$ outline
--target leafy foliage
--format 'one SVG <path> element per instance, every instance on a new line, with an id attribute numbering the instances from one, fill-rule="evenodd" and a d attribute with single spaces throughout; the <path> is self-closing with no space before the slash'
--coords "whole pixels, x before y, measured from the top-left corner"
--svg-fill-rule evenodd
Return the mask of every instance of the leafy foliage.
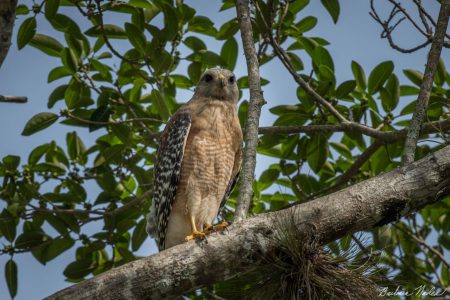
<path id="1" fill-rule="evenodd" d="M 3 245 L 0 254 L 12 256 L 5 266 L 5 277 L 12 298 L 17 292 L 17 268 L 13 258 L 22 253 L 31 253 L 36 260 L 44 265 L 68 250 L 75 253 L 74 261 L 67 263 L 64 274 L 68 280 L 76 282 L 136 259 L 135 253 L 147 238 L 144 218 L 151 201 L 153 167 L 158 134 L 164 124 L 181 104 L 175 100 L 181 89 L 192 90 L 205 68 L 220 66 L 234 70 L 241 50 L 238 41 L 238 21 L 234 18 L 218 26 L 207 16 L 198 15 L 195 9 L 182 2 L 135 0 L 120 2 L 46 0 L 32 7 L 20 4 L 16 13 L 30 15 L 20 26 L 17 41 L 19 48 L 30 45 L 59 61 L 59 66 L 49 71 L 48 82 L 62 82 L 49 96 L 47 107 L 51 110 L 57 102 L 64 102 L 65 108 L 61 113 L 43 112 L 32 117 L 24 127 L 22 135 L 31 135 L 50 126 L 59 120 L 66 125 L 102 132 L 94 145 L 85 145 L 75 131 L 67 132 L 66 145 L 58 145 L 52 140 L 32 149 L 27 160 L 11 155 L 4 157 L 0 165 L 0 175 L 3 179 L 0 196 L 5 207 L 0 214 L 0 235 Z M 404 129 L 411 118 L 422 77 L 419 70 L 403 70 L 410 82 L 401 84 L 392 61 L 382 62 L 369 72 L 354 60 L 350 66 L 354 76 L 343 81 L 336 77 L 333 55 L 327 48 L 328 43 L 325 39 L 307 34 L 320 20 L 313 16 L 304 17 L 303 10 L 310 1 L 273 1 L 273 16 L 267 2 L 259 0 L 258 5 L 263 15 L 253 14 L 253 29 L 261 67 L 274 60 L 267 37 L 267 24 L 272 24 L 281 45 L 286 48 L 294 70 L 309 80 L 311 87 L 348 119 L 382 131 Z M 267 134 L 260 137 L 258 154 L 276 159 L 255 181 L 252 213 L 256 214 L 278 209 L 294 202 L 305 202 L 339 182 L 356 160 L 375 141 L 358 132 L 346 133 L 319 132 L 312 134 Z M 422 210 L 418 216 L 400 220 L 396 225 L 377 228 L 366 235 L 372 237 L 364 245 L 371 251 L 384 250 L 379 262 L 394 279 L 412 288 L 423 284 L 421 274 L 432 284 L 436 283 L 434 271 L 439 270 L 442 283 L 449 285 L 449 271 L 435 253 L 408 236 L 412 235 L 428 241 L 430 236 L 435 235 L 438 241 L 433 247 L 438 251 L 450 250 L 449 229 L 450 198 Z M 300 87 L 297 92 L 298 103 L 291 105 L 272 105 L 268 109 L 276 118 L 274 126 L 293 126 L 327 124 L 336 125 L 337 121 Z M 381 147 L 342 186 L 366 179 L 399 166 L 404 143 L 399 140 Z M 449 117 L 450 76 L 441 60 L 431 96 L 427 121 L 439 121 Z M 323 0 L 322 4 L 336 23 L 339 19 L 339 0 Z M 425 142 L 418 147 L 417 158 L 423 157 L 441 146 Z M 35 32 L 41 22 L 48 22 L 54 30 L 54 37 Z M 122 24 L 105 24 L 106 16 L 125 15 L 129 21 Z M 215 39 L 223 45 L 219 54 L 209 49 L 206 39 Z M 337 254 L 348 246 L 347 240 L 341 240 L 328 246 Z M 422 137 L 438 141 L 449 137 L 447 133 L 440 132 Z M 244 123 L 248 102 L 242 101 L 239 110 L 240 121 Z M 227 218 L 236 205 L 236 189 L 227 206 Z M 83 21 L 74 20 L 66 14 L 67 10 L 79 11 Z M 86 225 L 94 222 L 102 225 L 96 233 L 86 229 Z M 240 89 L 248 89 L 248 78 L 244 76 L 238 79 Z M 234 1 L 224 0 L 221 11 L 234 8 Z M 123 53 L 118 52 L 116 44 L 119 40 L 129 48 Z M 87 187 L 93 184 L 99 188 L 95 196 Z M 216 284 L 214 288 L 218 295 L 226 284 Z M 86 30 L 81 29 L 82 22 L 89 23 Z"/>

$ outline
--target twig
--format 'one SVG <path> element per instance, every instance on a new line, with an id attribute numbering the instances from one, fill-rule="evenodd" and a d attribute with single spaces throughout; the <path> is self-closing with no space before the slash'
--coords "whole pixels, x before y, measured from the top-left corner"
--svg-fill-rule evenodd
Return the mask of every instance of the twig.
<path id="1" fill-rule="evenodd" d="M 120 124 L 136 122 L 143 122 L 148 121 L 160 123 L 164 123 L 164 121 L 158 119 L 150 118 L 135 118 L 123 120 L 116 120 L 104 122 L 102 121 L 95 121 L 81 118 L 74 115 L 69 112 L 65 112 L 61 115 L 69 118 L 86 124 L 99 125 L 109 125 Z"/>
<path id="2" fill-rule="evenodd" d="M 250 15 L 249 0 L 237 0 L 236 3 L 237 16 L 239 21 L 240 31 L 243 43 L 243 46 L 247 64 L 250 93 L 250 97 L 245 134 L 245 148 L 243 152 L 243 164 L 241 173 L 240 188 L 238 202 L 235 213 L 235 221 L 245 219 L 253 196 L 252 185 L 254 178 L 254 174 L 256 163 L 256 149 L 258 142 L 258 128 L 261 109 L 265 102 L 261 89 L 260 83 L 259 66 L 258 59 L 253 39 L 253 35 Z"/>
<path id="3" fill-rule="evenodd" d="M 12 96 L 0 95 L 0 102 L 11 103 L 27 103 L 27 97 L 23 96 Z"/>
<path id="4" fill-rule="evenodd" d="M 402 159 L 402 164 L 405 165 L 412 163 L 414 159 L 417 142 L 427 109 L 431 89 L 441 52 L 448 23 L 450 11 L 450 0 L 443 0 L 440 10 L 435 34 L 429 54 L 427 63 L 416 106 L 407 135 L 404 153 Z"/>

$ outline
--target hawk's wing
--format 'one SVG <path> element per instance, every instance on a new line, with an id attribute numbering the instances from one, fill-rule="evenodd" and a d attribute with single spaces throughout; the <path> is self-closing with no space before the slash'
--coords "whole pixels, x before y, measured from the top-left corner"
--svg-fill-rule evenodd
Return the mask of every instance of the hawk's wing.
<path id="1" fill-rule="evenodd" d="M 231 178 L 228 184 L 223 198 L 220 205 L 219 212 L 220 213 L 225 205 L 231 193 L 236 185 L 239 178 L 241 162 L 242 154 L 242 144 L 241 147 L 235 157 L 235 161 L 233 169 L 232 174 L 237 174 Z"/>
<path id="2" fill-rule="evenodd" d="M 180 176 L 180 173 L 185 146 L 191 125 L 191 117 L 188 110 L 181 108 L 171 118 L 167 124 L 160 139 L 159 146 L 157 152 L 154 174 L 154 191 L 152 204 L 153 216 L 151 210 L 148 220 L 147 231 L 154 236 L 160 250 L 165 249 L 165 238 L 169 217 L 175 197 Z M 153 220 L 153 226 L 150 224 Z"/>

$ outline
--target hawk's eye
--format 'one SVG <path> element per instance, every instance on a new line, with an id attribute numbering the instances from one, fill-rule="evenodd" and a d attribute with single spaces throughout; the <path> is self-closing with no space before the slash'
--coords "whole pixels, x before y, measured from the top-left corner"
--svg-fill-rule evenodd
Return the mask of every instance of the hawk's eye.
<path id="1" fill-rule="evenodd" d="M 230 84 L 231 83 L 234 83 L 235 81 L 235 76 L 231 76 L 229 79 Z"/>
<path id="2" fill-rule="evenodd" d="M 206 74 L 204 78 L 205 82 L 209 82 L 213 80 L 213 79 L 212 75 L 208 74 Z"/>

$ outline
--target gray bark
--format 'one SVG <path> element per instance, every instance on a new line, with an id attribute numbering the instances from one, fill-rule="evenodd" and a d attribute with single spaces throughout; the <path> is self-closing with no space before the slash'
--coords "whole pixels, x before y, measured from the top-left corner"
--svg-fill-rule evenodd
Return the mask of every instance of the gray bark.
<path id="1" fill-rule="evenodd" d="M 302 234 L 302 230 L 314 231 L 314 235 L 322 245 L 351 233 L 383 225 L 397 220 L 401 217 L 437 201 L 450 194 L 450 145 L 408 166 L 385 173 L 332 194 L 301 205 L 297 205 L 280 211 L 258 215 L 252 218 L 234 223 L 226 232 L 213 234 L 203 241 L 192 241 L 172 248 L 154 255 L 127 264 L 65 289 L 52 295 L 48 299 L 161 299 L 172 298 L 182 294 L 232 277 L 250 270 L 266 263 L 265 256 L 275 250 L 277 246 L 273 238 L 276 233 L 278 221 L 294 216 Z M 301 226 L 305 224 L 312 226 Z"/>
<path id="2" fill-rule="evenodd" d="M 448 24 L 450 12 L 450 0 L 443 0 L 441 6 L 437 23 L 436 30 L 428 57 L 423 79 L 415 110 L 408 130 L 403 157 L 402 160 L 403 165 L 406 165 L 414 161 L 417 142 L 426 114 L 433 81 L 441 53 Z"/>
<path id="3" fill-rule="evenodd" d="M 15 14 L 17 1 L 15 0 L 0 0 L 0 68 L 9 50 L 11 44 L 11 40 L 15 18 Z"/>
<path id="4" fill-rule="evenodd" d="M 235 212 L 235 221 L 243 220 L 247 215 L 253 195 L 252 186 L 256 163 L 256 149 L 258 142 L 258 133 L 259 121 L 261 113 L 261 108 L 265 103 L 261 89 L 260 83 L 259 64 L 253 40 L 253 35 L 248 0 L 237 0 L 236 4 L 237 16 L 239 21 L 241 37 L 242 37 L 244 53 L 246 58 L 248 73 L 248 77 L 250 93 L 250 97 L 248 109 L 247 121 L 245 131 L 245 148 L 243 152 L 243 163 L 241 171 L 241 176 L 238 203 Z"/>

